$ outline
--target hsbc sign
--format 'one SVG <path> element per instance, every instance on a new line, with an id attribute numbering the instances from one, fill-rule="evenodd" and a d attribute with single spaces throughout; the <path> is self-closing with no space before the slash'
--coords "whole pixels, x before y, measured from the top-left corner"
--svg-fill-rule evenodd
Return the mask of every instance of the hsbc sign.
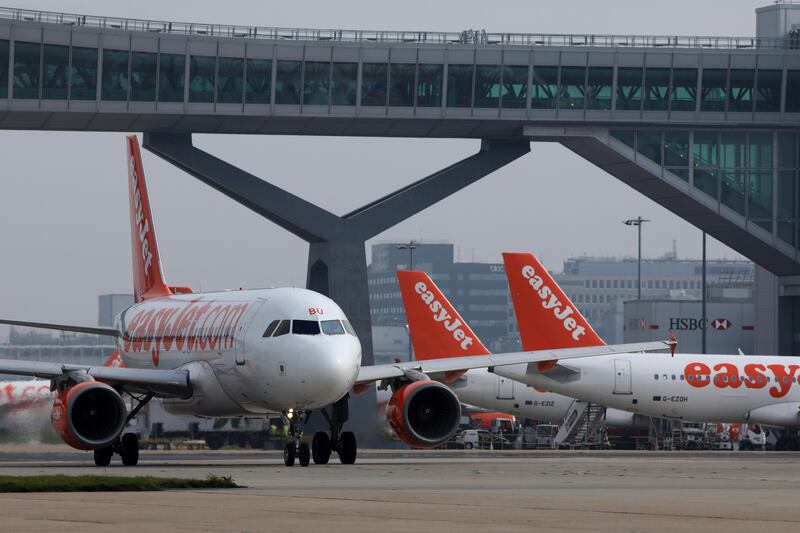
<path id="1" fill-rule="evenodd" d="M 704 320 L 695 318 L 681 317 L 670 317 L 670 329 L 677 331 L 690 331 L 707 329 L 709 327 L 717 331 L 727 331 L 733 326 L 732 322 L 726 318 L 717 318 L 710 320 Z"/>

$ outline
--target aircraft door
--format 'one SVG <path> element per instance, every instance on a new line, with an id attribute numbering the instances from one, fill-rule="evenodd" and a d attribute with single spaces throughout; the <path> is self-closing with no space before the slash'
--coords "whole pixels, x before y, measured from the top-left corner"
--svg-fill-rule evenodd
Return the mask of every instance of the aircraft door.
<path id="1" fill-rule="evenodd" d="M 631 373 L 631 364 L 630 360 L 620 359 L 616 359 L 614 362 L 614 371 L 615 375 L 614 384 L 614 394 L 632 394 Z"/>
<path id="2" fill-rule="evenodd" d="M 514 399 L 514 384 L 513 380 L 506 378 L 498 376 L 497 387 L 497 399 Z"/>
<path id="3" fill-rule="evenodd" d="M 245 342 L 246 334 L 254 316 L 255 316 L 262 305 L 263 305 L 264 301 L 259 299 L 254 302 L 247 311 L 234 332 L 234 349 L 236 366 L 237 365 L 241 366 L 245 364 L 246 350 L 246 344 Z"/>

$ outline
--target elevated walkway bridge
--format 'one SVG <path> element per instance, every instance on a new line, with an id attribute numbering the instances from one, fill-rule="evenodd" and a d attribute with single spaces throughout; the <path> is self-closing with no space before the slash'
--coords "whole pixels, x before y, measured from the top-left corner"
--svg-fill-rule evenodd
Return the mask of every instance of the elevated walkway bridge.
<path id="1" fill-rule="evenodd" d="M 308 286 L 335 297 L 352 319 L 365 343 L 365 363 L 371 360 L 364 241 L 528 152 L 531 141 L 557 141 L 759 264 L 772 294 L 759 301 L 766 308 L 792 292 L 800 273 L 798 244 L 800 145 L 800 5 L 783 4 L 757 9 L 757 37 L 704 37 L 514 34 L 467 30 L 454 33 L 290 29 L 136 20 L 0 8 L 0 129 L 144 132 L 145 147 L 310 243 Z M 340 218 L 192 146 L 193 133 L 261 134 L 482 139 L 479 153 Z M 800 306 L 789 299 L 781 312 L 762 324 L 765 330 L 800 328 Z M 800 348 L 796 340 L 783 347 Z"/>

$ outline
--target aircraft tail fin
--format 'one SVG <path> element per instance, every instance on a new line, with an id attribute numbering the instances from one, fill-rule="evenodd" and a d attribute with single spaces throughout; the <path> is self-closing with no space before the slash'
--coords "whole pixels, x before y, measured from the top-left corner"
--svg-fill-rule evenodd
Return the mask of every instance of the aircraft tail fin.
<path id="1" fill-rule="evenodd" d="M 427 274 L 421 271 L 398 271 L 397 275 L 407 318 L 412 342 L 417 360 L 425 360 L 434 358 L 485 355 L 490 353 L 487 349 Z"/>
<path id="2" fill-rule="evenodd" d="M 111 355 L 104 363 L 103 367 L 126 367 L 120 353 L 117 349 Z"/>
<path id="3" fill-rule="evenodd" d="M 596 346 L 605 344 L 588 322 L 533 254 L 527 253 L 503 253 L 505 268 L 514 307 L 519 327 L 523 350 L 527 351 Z"/>
<path id="4" fill-rule="evenodd" d="M 167 296 L 172 294 L 163 277 L 153 221 L 145 180 L 138 140 L 135 135 L 127 136 L 128 187 L 130 199 L 134 286 L 134 298 L 136 302 L 159 297 Z"/>

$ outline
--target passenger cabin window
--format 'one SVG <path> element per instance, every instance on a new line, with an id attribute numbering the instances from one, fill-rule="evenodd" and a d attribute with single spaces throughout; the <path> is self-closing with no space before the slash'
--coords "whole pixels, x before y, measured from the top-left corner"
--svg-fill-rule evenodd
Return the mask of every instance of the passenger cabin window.
<path id="1" fill-rule="evenodd" d="M 316 335 L 320 334 L 320 325 L 318 321 L 304 320 L 292 320 L 292 333 L 299 335 Z"/>
<path id="2" fill-rule="evenodd" d="M 273 320 L 275 321 L 271 322 L 264 332 L 263 337 L 270 337 L 274 333 L 281 321 L 279 320 Z"/>
<path id="3" fill-rule="evenodd" d="M 327 320 L 321 322 L 322 332 L 327 335 L 341 335 L 345 333 L 343 326 L 339 320 Z"/>
<path id="4" fill-rule="evenodd" d="M 290 331 L 291 320 L 282 320 L 274 332 L 273 337 L 276 337 L 288 334 Z"/>

